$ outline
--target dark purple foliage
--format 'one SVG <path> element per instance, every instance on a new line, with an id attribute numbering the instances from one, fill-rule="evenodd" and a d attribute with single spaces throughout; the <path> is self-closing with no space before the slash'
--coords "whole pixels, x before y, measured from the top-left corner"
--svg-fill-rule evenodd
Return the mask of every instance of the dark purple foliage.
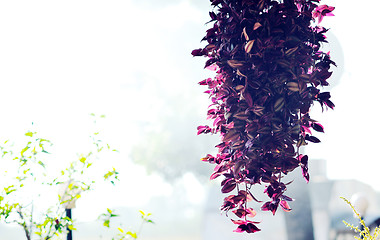
<path id="1" fill-rule="evenodd" d="M 294 200 L 284 194 L 288 185 L 282 182 L 282 177 L 300 166 L 304 177 L 309 182 L 308 163 L 308 156 L 299 154 L 299 148 L 309 142 L 317 143 L 321 141 L 311 131 L 324 132 L 323 126 L 310 118 L 309 111 L 314 102 L 319 102 L 323 109 L 334 108 L 329 92 L 321 92 L 321 87 L 328 85 L 327 79 L 331 76 L 330 66 L 335 64 L 330 58 L 329 54 L 320 50 L 321 43 L 327 42 L 325 35 L 327 29 L 318 25 L 325 16 L 332 16 L 333 7 L 325 5 L 318 6 L 319 0 L 211 0 L 214 11 L 210 12 L 211 26 L 203 40 L 207 42 L 206 47 L 191 51 L 193 56 L 203 56 L 207 58 L 205 68 L 216 71 L 216 77 L 203 80 L 199 84 L 208 86 L 207 92 L 212 102 L 208 111 L 208 119 L 213 119 L 213 126 L 198 126 L 198 134 L 205 133 L 221 134 L 221 143 L 216 146 L 220 152 L 215 156 L 209 154 L 201 160 L 216 164 L 210 179 L 224 176 L 221 187 L 223 193 L 230 193 L 236 189 L 238 193 L 226 197 L 221 209 L 226 212 L 230 210 L 241 220 L 232 220 L 239 227 L 234 231 L 252 233 L 260 230 L 256 226 L 257 222 L 249 221 L 246 217 L 254 217 L 257 213 L 246 205 L 249 200 L 259 201 L 249 191 L 254 184 L 265 184 L 269 201 L 263 203 L 261 210 L 271 211 L 274 215 L 279 206 L 286 212 L 291 210 L 288 202 Z"/>

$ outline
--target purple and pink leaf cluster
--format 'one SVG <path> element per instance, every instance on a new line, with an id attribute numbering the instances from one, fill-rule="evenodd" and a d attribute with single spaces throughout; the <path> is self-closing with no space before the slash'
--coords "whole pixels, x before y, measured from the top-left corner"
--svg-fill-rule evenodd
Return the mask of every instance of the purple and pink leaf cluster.
<path id="1" fill-rule="evenodd" d="M 207 115 L 213 122 L 212 126 L 198 126 L 198 134 L 205 133 L 219 134 L 221 139 L 216 156 L 208 155 L 201 160 L 217 164 L 210 178 L 224 177 L 221 183 L 221 192 L 226 193 L 237 192 L 226 197 L 221 209 L 227 212 L 231 210 L 239 220 L 231 220 L 239 227 L 234 231 L 252 233 L 260 230 L 253 221 L 247 219 L 256 216 L 255 210 L 248 207 L 247 203 L 252 200 L 258 201 L 251 193 L 252 186 L 263 183 L 266 187 L 265 192 L 269 199 L 262 204 L 261 210 L 275 213 L 279 206 L 286 212 L 292 210 L 288 203 L 293 199 L 285 195 L 288 183 L 282 182 L 282 177 L 300 166 L 304 177 L 309 182 L 308 163 L 308 156 L 299 154 L 299 148 L 311 142 L 316 143 L 321 141 L 312 133 L 325 131 L 323 126 L 311 118 L 309 112 L 312 105 L 317 102 L 325 109 L 335 107 L 330 98 L 330 93 L 321 90 L 323 86 L 329 86 L 328 80 L 332 73 L 330 67 L 335 64 L 328 53 L 321 51 L 321 44 L 327 42 L 325 33 L 329 30 L 319 25 L 323 17 L 333 15 L 334 6 L 320 5 L 318 0 L 210 0 L 214 10 L 210 12 L 211 26 L 203 40 L 208 44 L 203 48 L 192 50 L 192 56 L 203 56 L 207 58 L 205 68 L 216 72 L 216 77 L 203 80 L 198 84 L 207 86 L 206 93 L 210 95 L 211 103 Z"/>

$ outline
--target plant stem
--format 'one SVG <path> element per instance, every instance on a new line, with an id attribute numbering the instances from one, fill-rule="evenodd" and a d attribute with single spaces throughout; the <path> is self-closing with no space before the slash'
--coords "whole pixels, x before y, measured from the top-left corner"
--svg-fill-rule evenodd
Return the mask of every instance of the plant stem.
<path id="1" fill-rule="evenodd" d="M 20 208 L 17 212 L 19 215 L 22 221 L 23 222 L 18 222 L 18 224 L 22 226 L 24 230 L 27 240 L 31 240 L 31 232 L 30 232 L 24 219 L 24 216 L 21 210 L 21 206 Z"/>

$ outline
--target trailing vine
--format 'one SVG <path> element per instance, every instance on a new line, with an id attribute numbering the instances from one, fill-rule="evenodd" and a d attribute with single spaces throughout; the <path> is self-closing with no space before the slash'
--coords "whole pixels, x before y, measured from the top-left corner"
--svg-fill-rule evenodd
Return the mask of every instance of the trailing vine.
<path id="1" fill-rule="evenodd" d="M 270 211 L 275 214 L 279 206 L 286 212 L 292 210 L 288 202 L 294 200 L 285 194 L 288 185 L 282 181 L 283 176 L 300 166 L 304 178 L 309 182 L 308 163 L 308 156 L 300 154 L 299 148 L 311 142 L 316 143 L 321 142 L 311 131 L 324 132 L 323 126 L 311 118 L 309 111 L 314 102 L 318 102 L 323 110 L 334 106 L 329 92 L 323 92 L 321 87 L 329 85 L 328 80 L 332 73 L 329 68 L 335 64 L 330 58 L 329 52 L 321 51 L 321 44 L 327 42 L 325 33 L 329 30 L 319 25 L 324 16 L 331 16 L 334 8 L 326 5 L 319 5 L 320 0 L 210 0 L 214 10 L 210 13 L 212 27 L 206 31 L 206 35 L 202 40 L 206 42 L 206 46 L 192 51 L 192 56 L 203 56 L 207 58 L 205 67 L 216 72 L 216 77 L 206 79 L 198 83 L 208 87 L 207 93 L 212 102 L 207 113 L 209 119 L 213 120 L 213 126 L 198 126 L 198 134 L 206 133 L 219 134 L 222 142 L 216 146 L 218 154 L 214 156 L 208 153 L 202 160 L 216 165 L 210 179 L 222 176 L 221 189 L 222 193 L 229 193 L 236 189 L 237 192 L 226 197 L 220 209 L 226 212 L 232 211 L 239 220 L 231 219 L 238 226 L 235 232 L 246 232 L 251 233 L 260 231 L 256 222 L 248 219 L 256 216 L 256 211 L 248 206 L 247 202 L 253 200 L 258 201 L 251 192 L 252 186 L 264 183 L 269 200 L 262 204 L 261 210 Z"/>

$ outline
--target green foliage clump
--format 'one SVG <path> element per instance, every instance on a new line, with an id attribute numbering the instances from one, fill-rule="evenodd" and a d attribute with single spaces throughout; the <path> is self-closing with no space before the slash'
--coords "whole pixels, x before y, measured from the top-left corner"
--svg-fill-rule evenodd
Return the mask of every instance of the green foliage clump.
<path id="1" fill-rule="evenodd" d="M 360 225 L 362 226 L 362 230 L 360 227 L 361 226 L 355 226 L 343 220 L 343 223 L 352 230 L 357 233 L 359 233 L 359 237 L 355 236 L 355 239 L 362 240 L 360 239 L 369 240 L 375 240 L 379 239 L 380 235 L 380 230 L 379 226 L 374 229 L 372 234 L 371 235 L 371 230 L 367 227 L 365 222 L 361 216 L 356 210 L 352 203 L 345 198 L 343 197 L 341 197 L 351 208 L 353 210 L 355 217 L 359 219 Z"/>
<path id="2" fill-rule="evenodd" d="M 90 136 L 91 140 L 91 147 L 86 151 L 81 153 L 64 169 L 58 175 L 50 166 L 55 163 L 47 161 L 53 157 L 50 154 L 51 141 L 44 138 L 40 138 L 36 132 L 29 131 L 24 134 L 25 140 L 15 146 L 6 141 L 0 145 L 0 159 L 3 165 L 7 166 L 3 174 L 0 171 L 0 177 L 4 178 L 4 181 L 0 181 L 0 223 L 11 224 L 16 224 L 23 228 L 27 240 L 38 239 L 38 240 L 61 239 L 70 230 L 76 230 L 74 221 L 66 215 L 66 210 L 75 207 L 75 201 L 81 197 L 83 193 L 94 189 L 95 181 L 97 174 L 90 171 L 93 165 L 103 152 L 114 151 L 109 145 L 101 140 L 99 132 L 92 133 Z M 112 170 L 106 169 L 99 177 L 114 184 L 118 177 L 118 172 L 112 166 Z M 44 193 L 54 192 L 58 188 L 64 189 L 61 193 L 49 200 L 49 194 L 41 194 Z M 40 203 L 44 200 L 44 204 Z"/>
<path id="3" fill-rule="evenodd" d="M 154 224 L 154 221 L 150 219 L 151 213 L 144 213 L 146 212 L 140 210 L 139 212 L 141 215 L 141 221 L 140 226 L 137 232 L 135 231 L 129 231 L 121 227 L 121 226 L 117 228 L 118 232 L 116 236 L 111 239 L 113 240 L 130 240 L 137 239 L 140 234 L 142 230 L 143 225 L 146 223 L 150 223 Z M 107 212 L 100 215 L 99 217 L 103 222 L 103 226 L 110 228 L 110 223 L 112 218 L 120 216 L 116 214 L 115 214 L 113 210 L 107 208 Z"/>

